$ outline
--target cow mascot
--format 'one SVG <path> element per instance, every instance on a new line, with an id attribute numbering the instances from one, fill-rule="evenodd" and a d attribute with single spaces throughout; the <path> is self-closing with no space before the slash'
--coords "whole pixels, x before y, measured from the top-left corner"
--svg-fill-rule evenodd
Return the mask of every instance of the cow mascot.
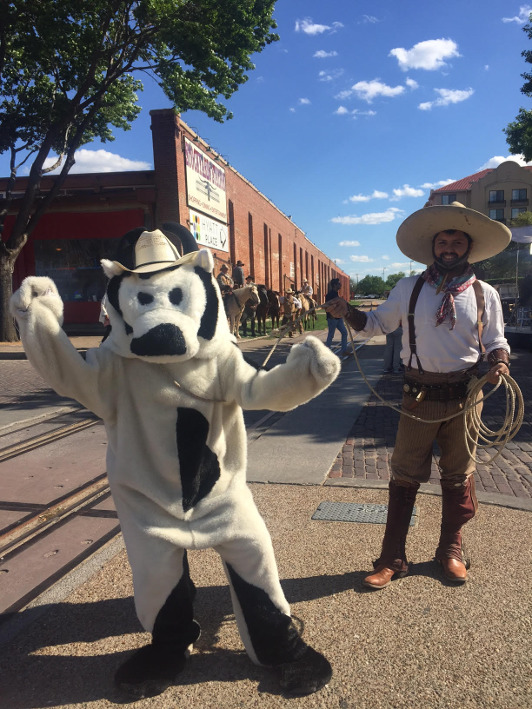
<path id="1" fill-rule="evenodd" d="M 167 224 L 153 231 L 133 230 L 120 239 L 116 260 L 101 260 L 108 279 L 107 304 L 111 333 L 101 345 L 80 356 L 62 329 L 63 303 L 53 281 L 46 277 L 27 277 L 10 301 L 27 356 L 40 375 L 61 395 L 74 398 L 104 420 L 108 439 L 107 472 L 133 574 L 136 611 L 143 627 L 151 633 L 151 643 L 137 650 L 116 672 L 115 683 L 133 699 L 155 696 L 179 681 L 177 675 L 184 668 L 189 648 L 201 634 L 192 609 L 196 589 L 189 575 L 187 549 L 215 548 L 224 562 L 240 636 L 252 661 L 276 669 L 283 692 L 293 696 L 315 693 L 329 681 L 333 672 L 327 659 L 303 641 L 292 620 L 279 580 L 271 540 L 246 483 L 246 435 L 242 409 L 288 411 L 318 395 L 338 376 L 339 359 L 313 336 L 293 346 L 285 362 L 267 371 L 248 364 L 229 331 L 210 251 L 199 248 L 191 233 L 181 225 Z"/>

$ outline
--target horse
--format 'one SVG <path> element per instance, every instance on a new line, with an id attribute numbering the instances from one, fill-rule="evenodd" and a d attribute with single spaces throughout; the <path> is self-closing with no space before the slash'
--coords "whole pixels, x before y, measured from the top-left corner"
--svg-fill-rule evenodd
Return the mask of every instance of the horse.
<path id="1" fill-rule="evenodd" d="M 271 320 L 272 325 L 272 329 L 276 327 L 279 328 L 280 320 L 281 306 L 279 296 L 279 292 L 268 289 L 267 291 L 267 295 L 269 303 L 269 313 Z"/>
<path id="2" fill-rule="evenodd" d="M 293 294 L 285 294 L 284 301 L 282 305 L 283 316 L 282 323 L 284 325 L 289 324 L 289 337 L 293 337 L 293 333 L 297 328 L 300 334 L 303 334 L 303 326 L 300 318 L 301 310 L 297 305 Z"/>
<path id="3" fill-rule="evenodd" d="M 255 285 L 241 287 L 243 288 L 234 289 L 231 294 L 227 295 L 225 299 L 225 303 L 226 313 L 228 318 L 230 331 L 239 339 L 240 338 L 239 329 L 240 320 L 246 303 L 249 299 L 255 304 L 259 304 L 259 297 L 257 289 Z"/>
<path id="4" fill-rule="evenodd" d="M 313 330 L 317 321 L 316 307 L 317 303 L 310 296 L 298 290 L 297 295 L 302 304 L 302 311 L 301 316 L 304 328 L 307 329 L 311 323 Z"/>
<path id="5" fill-rule="evenodd" d="M 265 285 L 258 285 L 257 288 L 260 300 L 260 301 L 256 308 L 256 317 L 259 335 L 262 334 L 266 335 L 266 321 L 270 308 L 270 304 L 268 296 L 268 292 Z M 253 321 L 252 323 L 252 332 L 253 330 Z"/>

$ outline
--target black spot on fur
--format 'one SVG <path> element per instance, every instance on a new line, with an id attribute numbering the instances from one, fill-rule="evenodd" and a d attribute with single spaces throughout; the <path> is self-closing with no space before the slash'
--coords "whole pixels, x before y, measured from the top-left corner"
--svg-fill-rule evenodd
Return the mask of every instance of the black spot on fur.
<path id="1" fill-rule="evenodd" d="M 231 565 L 227 564 L 229 575 L 242 610 L 252 644 L 258 659 L 262 664 L 272 666 L 295 660 L 303 654 L 306 647 L 290 617 L 279 610 L 264 590 L 245 581 L 234 569 Z"/>
<path id="2" fill-rule="evenodd" d="M 208 447 L 206 443 L 209 430 L 209 424 L 206 418 L 198 411 L 194 409 L 179 407 L 176 427 L 176 437 L 181 479 L 183 491 L 183 507 L 185 511 L 192 509 L 198 502 L 209 494 L 220 476 L 220 469 L 217 457 Z"/>
<path id="3" fill-rule="evenodd" d="M 168 296 L 171 303 L 176 306 L 180 304 L 182 300 L 183 296 L 183 293 L 181 288 L 177 287 L 171 290 Z"/>
<path id="4" fill-rule="evenodd" d="M 126 335 L 129 335 L 133 333 L 133 328 L 125 321 L 124 320 L 125 331 Z"/>
<path id="5" fill-rule="evenodd" d="M 131 342 L 130 348 L 132 353 L 139 356 L 183 355 L 186 351 L 186 343 L 181 329 L 174 325 L 169 323 L 164 323 L 153 328 L 140 337 L 134 338 Z"/>
<path id="6" fill-rule="evenodd" d="M 137 296 L 138 301 L 142 305 L 147 305 L 153 302 L 154 298 L 155 297 L 151 294 L 143 292 L 139 292 Z"/>
<path id="7" fill-rule="evenodd" d="M 107 298 L 111 306 L 123 317 L 122 311 L 120 309 L 118 293 L 122 280 L 122 276 L 113 276 L 110 280 L 107 286 Z"/>
<path id="8" fill-rule="evenodd" d="M 201 320 L 198 332 L 198 336 L 206 340 L 211 340 L 214 336 L 217 324 L 218 306 L 218 298 L 212 280 L 211 274 L 199 267 L 195 267 L 195 271 L 202 281 L 206 292 L 206 305 Z"/>
<path id="9" fill-rule="evenodd" d="M 154 645 L 165 645 L 175 651 L 185 651 L 189 645 L 197 639 L 197 627 L 194 623 L 193 602 L 197 591 L 190 577 L 187 553 L 184 549 L 183 554 L 183 575 L 168 597 L 165 603 L 157 615 L 152 632 L 152 640 Z"/>

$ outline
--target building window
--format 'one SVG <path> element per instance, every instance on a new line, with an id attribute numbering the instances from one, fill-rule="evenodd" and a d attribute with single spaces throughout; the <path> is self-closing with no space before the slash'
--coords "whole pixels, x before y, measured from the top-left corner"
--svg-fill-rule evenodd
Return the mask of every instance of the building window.
<path id="1" fill-rule="evenodd" d="M 512 198 L 511 196 L 512 201 L 523 201 L 527 200 L 527 189 L 525 188 L 523 189 L 512 189 Z"/>
<path id="2" fill-rule="evenodd" d="M 522 207 L 523 208 L 512 208 L 511 211 L 511 217 L 512 219 L 516 218 L 519 214 L 524 212 L 527 211 L 526 208 Z"/>
<path id="3" fill-rule="evenodd" d="M 114 257 L 118 239 L 79 239 L 59 238 L 55 239 L 34 240 L 35 270 L 35 276 L 47 276 L 53 279 L 63 300 L 67 302 L 100 302 L 106 290 L 107 279 L 101 267 L 100 259 L 105 258 L 109 259 Z"/>
<path id="4" fill-rule="evenodd" d="M 441 197 L 441 204 L 444 205 L 449 205 L 456 201 L 457 201 L 457 197 L 456 193 L 452 193 L 448 194 L 443 194 Z"/>
<path id="5" fill-rule="evenodd" d="M 504 209 L 490 209 L 489 211 L 489 215 L 490 219 L 498 221 L 503 221 L 504 219 Z"/>
<path id="6" fill-rule="evenodd" d="M 489 193 L 489 201 L 490 203 L 499 202 L 503 202 L 504 200 L 504 190 L 490 190 Z"/>

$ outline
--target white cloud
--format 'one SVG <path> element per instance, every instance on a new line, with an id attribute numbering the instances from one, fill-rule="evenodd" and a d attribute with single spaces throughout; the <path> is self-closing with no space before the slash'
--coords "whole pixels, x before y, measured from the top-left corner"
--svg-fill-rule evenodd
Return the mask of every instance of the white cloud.
<path id="1" fill-rule="evenodd" d="M 384 260 L 390 260 L 390 257 L 387 255 L 383 255 L 380 257 Z"/>
<path id="2" fill-rule="evenodd" d="M 310 105 L 311 103 L 311 101 L 307 98 L 299 98 L 298 103 L 301 105 Z"/>
<path id="3" fill-rule="evenodd" d="M 375 225 L 390 222 L 399 217 L 403 214 L 403 210 L 396 208 L 388 208 L 385 212 L 377 213 L 370 213 L 359 216 L 352 215 L 343 217 L 335 217 L 331 219 L 332 222 L 347 225 L 356 225 L 360 224 L 367 225 Z"/>
<path id="4" fill-rule="evenodd" d="M 362 17 L 362 21 L 365 25 L 365 23 L 369 23 L 374 24 L 379 22 L 379 19 L 374 16 L 372 16 L 364 14 Z"/>
<path id="5" fill-rule="evenodd" d="M 412 90 L 414 90 L 418 88 L 419 86 L 418 82 L 415 81 L 415 80 L 408 78 L 405 80 L 405 84 Z"/>
<path id="6" fill-rule="evenodd" d="M 366 255 L 350 255 L 350 260 L 357 263 L 367 263 L 372 262 L 375 260 Z"/>
<path id="7" fill-rule="evenodd" d="M 376 111 L 373 110 L 361 111 L 358 109 L 349 110 L 344 106 L 340 106 L 334 113 L 337 115 L 350 115 L 354 120 L 359 116 L 372 116 L 376 115 Z"/>
<path id="8" fill-rule="evenodd" d="M 349 197 L 349 201 L 357 203 L 358 202 L 367 202 L 373 199 L 384 199 L 388 198 L 388 193 L 376 190 L 374 190 L 370 195 L 366 195 L 360 194 Z"/>
<path id="9" fill-rule="evenodd" d="M 339 242 L 339 246 L 344 247 L 356 247 L 360 246 L 360 242 L 359 242 L 355 240 L 352 240 L 348 241 L 343 241 Z"/>
<path id="10" fill-rule="evenodd" d="M 407 183 L 401 188 L 393 188 L 393 194 L 394 196 L 390 198 L 393 201 L 397 201 L 404 197 L 420 197 L 424 195 L 424 190 L 416 188 L 410 187 Z"/>
<path id="11" fill-rule="evenodd" d="M 319 50 L 314 53 L 313 57 L 316 58 L 321 58 L 319 59 L 325 58 L 334 57 L 338 55 L 337 51 L 332 50 L 334 51 L 327 52 L 323 50 Z"/>
<path id="12" fill-rule="evenodd" d="M 352 96 L 352 90 L 344 90 L 340 92 L 334 97 L 334 98 L 338 100 L 343 100 Z"/>
<path id="13" fill-rule="evenodd" d="M 431 102 L 423 102 L 418 105 L 418 109 L 427 111 L 432 109 L 434 107 L 447 106 L 447 105 L 459 103 L 466 100 L 472 96 L 474 92 L 474 89 L 470 88 L 466 90 L 434 89 L 434 90 L 439 96 L 439 98 Z"/>
<path id="14" fill-rule="evenodd" d="M 151 170 L 152 166 L 148 162 L 129 159 L 102 149 L 95 150 L 81 149 L 75 152 L 75 165 L 70 169 L 70 174 L 77 173 L 90 173 L 101 172 L 105 173 L 119 171 Z M 56 162 L 57 158 L 47 158 L 44 164 L 45 168 L 51 166 Z M 48 174 L 54 174 L 59 173 L 60 167 Z"/>
<path id="15" fill-rule="evenodd" d="M 343 27 L 342 23 L 338 22 L 333 22 L 332 25 L 324 25 L 315 23 L 314 24 L 310 18 L 306 18 L 302 20 L 296 20 L 295 27 L 295 32 L 301 32 L 312 36 L 319 35 L 325 32 L 333 32 Z"/>
<path id="16" fill-rule="evenodd" d="M 393 56 L 397 58 L 399 66 L 404 72 L 410 69 L 437 70 L 447 65 L 445 60 L 455 57 L 459 57 L 458 46 L 452 39 L 443 39 L 429 40 L 417 43 L 409 50 L 402 48 L 395 48 L 391 50 L 389 56 Z"/>
<path id="17" fill-rule="evenodd" d="M 500 156 L 494 156 L 488 160 L 485 164 L 481 166 L 478 170 L 479 171 L 487 169 L 493 169 L 497 167 L 502 163 L 506 161 L 513 161 L 517 163 L 521 166 L 530 165 L 531 163 L 526 161 L 522 155 L 511 155 L 506 157 Z"/>
<path id="18" fill-rule="evenodd" d="M 338 69 L 330 72 L 320 71 L 318 76 L 320 81 L 332 81 L 340 77 L 343 73 L 343 69 Z"/>
<path id="19" fill-rule="evenodd" d="M 378 79 L 376 79 L 369 81 L 361 81 L 356 83 L 352 88 L 353 92 L 357 94 L 362 99 L 370 103 L 378 96 L 392 97 L 400 95 L 405 91 L 404 86 L 391 87 L 383 83 Z"/>
<path id="20" fill-rule="evenodd" d="M 442 180 L 432 183 L 426 182 L 428 183 L 423 183 L 420 187 L 424 189 L 436 189 L 443 186 L 450 184 L 456 181 L 455 179 L 445 179 L 447 180 Z"/>
<path id="21" fill-rule="evenodd" d="M 501 22 L 506 23 L 515 22 L 519 24 L 524 24 L 529 21 L 532 11 L 532 7 L 525 5 L 520 7 L 518 16 L 510 17 L 503 17 Z"/>
<path id="22" fill-rule="evenodd" d="M 290 107 L 289 110 L 290 112 L 295 113 L 296 111 L 296 109 L 292 107 Z"/>

